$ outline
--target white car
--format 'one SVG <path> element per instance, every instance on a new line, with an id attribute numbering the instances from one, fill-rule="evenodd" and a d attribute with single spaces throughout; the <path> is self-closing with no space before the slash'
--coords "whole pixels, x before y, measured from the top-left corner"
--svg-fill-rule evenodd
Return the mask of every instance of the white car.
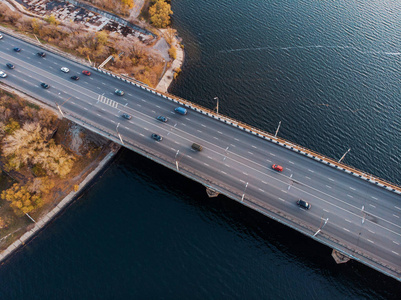
<path id="1" fill-rule="evenodd" d="M 0 35 L 0 39 L 4 38 L 3 37 L 1 33 Z"/>
<path id="2" fill-rule="evenodd" d="M 67 73 L 71 70 L 67 69 L 69 68 L 63 67 L 61 69 L 62 72 Z"/>
<path id="3" fill-rule="evenodd" d="M 5 72 L 1 71 L 0 72 L 0 77 L 4 78 L 8 76 L 7 75 Z"/>

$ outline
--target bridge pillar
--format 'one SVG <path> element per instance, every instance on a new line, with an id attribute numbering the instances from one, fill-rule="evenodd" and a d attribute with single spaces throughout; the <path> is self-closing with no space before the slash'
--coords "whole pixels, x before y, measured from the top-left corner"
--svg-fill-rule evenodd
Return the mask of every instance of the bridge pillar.
<path id="1" fill-rule="evenodd" d="M 349 257 L 338 251 L 333 249 L 332 253 L 332 257 L 333 257 L 337 264 L 344 263 L 348 262 L 350 259 Z"/>
<path id="2" fill-rule="evenodd" d="M 219 194 L 220 193 L 208 187 L 206 187 L 206 191 L 208 196 L 211 197 L 217 197 Z"/>

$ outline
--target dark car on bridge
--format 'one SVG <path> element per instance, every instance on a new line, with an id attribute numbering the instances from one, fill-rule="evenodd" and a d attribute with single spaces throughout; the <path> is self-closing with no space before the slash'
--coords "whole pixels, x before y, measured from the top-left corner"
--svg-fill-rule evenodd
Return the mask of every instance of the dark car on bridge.
<path id="1" fill-rule="evenodd" d="M 163 138 L 159 135 L 154 133 L 152 134 L 151 135 L 152 139 L 156 140 L 157 141 L 161 141 L 162 139 Z"/>
<path id="2" fill-rule="evenodd" d="M 116 95 L 123 96 L 124 95 L 124 91 L 117 89 L 116 88 L 115 93 Z"/>
<path id="3" fill-rule="evenodd" d="M 14 69 L 15 67 L 13 64 L 9 63 L 7 63 L 6 66 L 10 69 Z"/>
<path id="4" fill-rule="evenodd" d="M 46 55 L 46 53 L 44 52 L 38 52 L 37 55 L 41 57 L 45 57 Z"/>
<path id="5" fill-rule="evenodd" d="M 309 210 L 311 208 L 311 204 L 310 204 L 307 202 L 301 199 L 300 198 L 297 202 L 296 201 L 297 205 L 304 209 Z"/>
<path id="6" fill-rule="evenodd" d="M 279 165 L 275 164 L 273 164 L 272 167 L 272 169 L 277 170 L 275 171 L 282 172 L 283 171 L 283 167 Z"/>
<path id="7" fill-rule="evenodd" d="M 45 83 L 41 83 L 41 85 L 44 89 L 48 89 L 50 86 L 50 85 Z"/>
<path id="8" fill-rule="evenodd" d="M 20 52 L 21 50 L 21 48 L 16 47 L 12 49 L 16 52 Z"/>
<path id="9" fill-rule="evenodd" d="M 75 76 L 71 76 L 70 78 L 76 81 L 79 80 L 79 76 L 73 75 Z"/>
<path id="10" fill-rule="evenodd" d="M 128 120 L 132 119 L 132 116 L 128 114 L 124 113 L 123 115 L 122 113 L 122 117 Z"/>
<path id="11" fill-rule="evenodd" d="M 160 116 L 157 117 L 157 121 L 158 120 L 162 122 L 166 122 L 169 120 L 165 117 L 160 115 Z"/>
<path id="12" fill-rule="evenodd" d="M 90 76 L 91 74 L 91 72 L 86 70 L 83 70 L 82 73 L 83 74 L 87 76 Z"/>

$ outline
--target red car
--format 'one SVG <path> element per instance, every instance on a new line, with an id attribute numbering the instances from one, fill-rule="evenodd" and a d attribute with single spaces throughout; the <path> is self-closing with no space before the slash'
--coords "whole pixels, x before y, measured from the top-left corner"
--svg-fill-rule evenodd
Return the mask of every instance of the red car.
<path id="1" fill-rule="evenodd" d="M 85 75 L 90 76 L 91 74 L 92 73 L 86 70 L 84 70 L 81 72 Z"/>
<path id="2" fill-rule="evenodd" d="M 272 166 L 272 170 L 273 169 L 277 171 L 282 172 L 283 171 L 283 167 L 279 165 L 275 164 L 273 164 Z"/>

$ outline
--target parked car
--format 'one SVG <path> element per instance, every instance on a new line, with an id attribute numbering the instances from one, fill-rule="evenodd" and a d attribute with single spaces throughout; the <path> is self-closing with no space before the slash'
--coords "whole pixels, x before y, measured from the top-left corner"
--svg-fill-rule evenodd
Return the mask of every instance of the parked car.
<path id="1" fill-rule="evenodd" d="M 15 67 L 13 64 L 9 63 L 7 63 L 6 66 L 10 69 L 14 69 Z"/>
<path id="2" fill-rule="evenodd" d="M 73 76 L 70 77 L 70 78 L 76 81 L 79 80 L 79 77 L 75 75 Z"/>
<path id="3" fill-rule="evenodd" d="M 4 71 L 0 71 L 0 77 L 3 78 L 7 77 L 7 75 Z"/>
<path id="4" fill-rule="evenodd" d="M 308 210 L 311 208 L 311 204 L 310 204 L 307 202 L 301 199 L 299 199 L 296 203 L 302 208 Z"/>
<path id="5" fill-rule="evenodd" d="M 20 52 L 21 50 L 21 48 L 16 47 L 12 49 L 16 52 Z"/>
<path id="6" fill-rule="evenodd" d="M 44 52 L 38 52 L 37 55 L 41 57 L 45 57 L 46 55 L 46 53 Z"/>
<path id="7" fill-rule="evenodd" d="M 277 170 L 275 171 L 282 172 L 283 171 L 283 167 L 279 165 L 275 164 L 273 164 L 272 167 L 272 169 Z"/>
<path id="8" fill-rule="evenodd" d="M 0 39 L 4 38 L 3 37 L 2 33 L 1 35 L 0 33 Z"/>
<path id="9" fill-rule="evenodd" d="M 156 140 L 157 141 L 161 141 L 162 139 L 163 138 L 159 135 L 154 133 L 152 134 L 151 135 L 152 139 Z"/>
<path id="10" fill-rule="evenodd" d="M 87 76 L 90 76 L 91 74 L 91 72 L 86 70 L 83 70 L 82 73 L 83 74 Z"/>
<path id="11" fill-rule="evenodd" d="M 45 83 L 41 83 L 41 85 L 44 89 L 48 89 L 50 86 L 50 85 Z"/>
<path id="12" fill-rule="evenodd" d="M 123 96 L 124 95 L 124 91 L 117 89 L 116 88 L 115 93 L 116 95 Z"/>
<path id="13" fill-rule="evenodd" d="M 62 67 L 61 70 L 62 72 L 67 73 L 70 71 L 67 67 Z"/>
<path id="14" fill-rule="evenodd" d="M 124 113 L 123 115 L 122 113 L 122 117 L 128 120 L 132 119 L 132 116 L 128 114 Z"/>
<path id="15" fill-rule="evenodd" d="M 166 122 L 169 120 L 165 117 L 160 115 L 160 116 L 157 117 L 157 121 L 158 120 L 162 122 Z"/>

